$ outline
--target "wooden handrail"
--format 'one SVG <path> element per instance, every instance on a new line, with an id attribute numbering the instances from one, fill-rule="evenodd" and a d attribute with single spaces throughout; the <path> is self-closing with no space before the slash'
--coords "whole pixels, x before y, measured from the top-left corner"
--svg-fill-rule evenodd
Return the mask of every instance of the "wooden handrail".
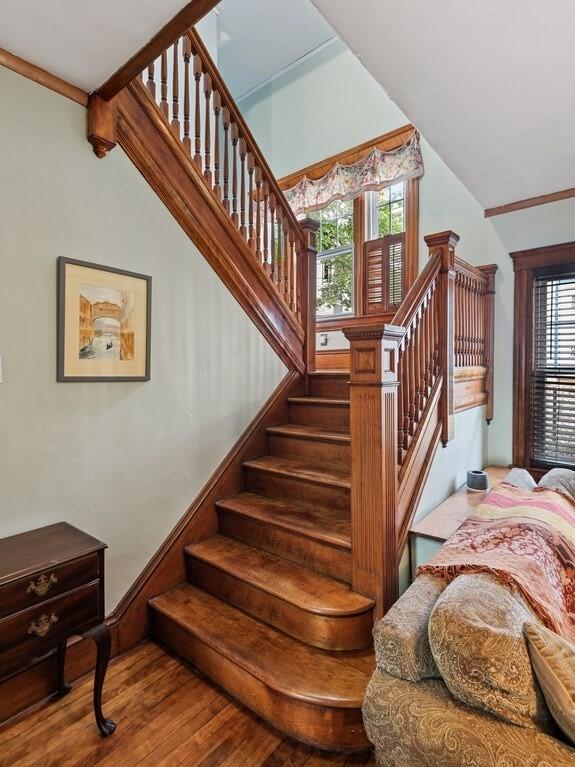
<path id="1" fill-rule="evenodd" d="M 433 257 L 429 258 L 424 268 L 420 273 L 407 294 L 398 310 L 394 316 L 392 324 L 396 326 L 408 326 L 412 321 L 422 302 L 431 282 L 439 272 L 441 267 L 440 255 L 436 254 Z"/>
<path id="2" fill-rule="evenodd" d="M 130 86 L 135 95 L 141 90 L 149 99 L 181 149 L 189 164 L 191 177 L 203 184 L 242 243 L 246 260 L 273 287 L 284 311 L 288 312 L 303 334 L 304 319 L 308 325 L 310 292 L 299 289 L 298 282 L 301 277 L 300 260 L 308 261 L 310 246 L 308 233 L 304 232 L 287 201 L 234 100 L 198 33 L 192 27 L 181 36 L 135 79 Z M 310 340 L 306 348 L 311 349 L 314 343 Z M 104 143 L 102 151 L 108 150 Z"/>

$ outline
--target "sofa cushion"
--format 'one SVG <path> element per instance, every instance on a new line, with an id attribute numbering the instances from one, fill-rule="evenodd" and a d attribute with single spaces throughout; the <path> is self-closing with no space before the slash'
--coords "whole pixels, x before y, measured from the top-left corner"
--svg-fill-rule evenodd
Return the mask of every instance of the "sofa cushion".
<path id="1" fill-rule="evenodd" d="M 418 681 L 424 678 L 440 676 L 433 658 L 429 644 L 428 629 L 429 616 L 439 596 L 446 587 L 446 583 L 441 579 L 428 575 L 423 575 L 418 577 L 375 627 L 373 631 L 377 668 L 390 674 L 407 680 Z"/>
<path id="2" fill-rule="evenodd" d="M 538 487 L 548 488 L 546 489 L 556 490 L 565 494 L 570 498 L 575 499 L 575 471 L 567 469 L 556 468 L 551 470 L 544 475 L 538 483 Z"/>
<path id="3" fill-rule="evenodd" d="M 575 750 L 557 739 L 536 729 L 520 728 L 465 705 L 455 700 L 440 680 L 426 680 L 415 683 L 393 677 L 376 670 L 367 688 L 363 706 L 363 717 L 368 738 L 375 746 L 378 767 L 573 767 L 575 763 Z"/>
<path id="4" fill-rule="evenodd" d="M 528 490 L 534 489 L 537 485 L 531 474 L 526 469 L 518 468 L 513 468 L 505 477 L 504 481 L 515 486 Z"/>
<path id="5" fill-rule="evenodd" d="M 575 745 L 575 646 L 548 629 L 536 623 L 527 623 L 524 628 L 533 667 L 549 709 L 556 723 L 568 739 Z"/>
<path id="6" fill-rule="evenodd" d="M 548 726 L 550 717 L 533 672 L 523 633 L 524 623 L 538 621 L 524 601 L 490 574 L 466 574 L 458 577 L 450 584 L 437 601 L 429 621 L 430 646 L 437 666 L 445 683 L 454 697 L 469 705 L 489 712 L 505 720 L 525 727 Z"/>

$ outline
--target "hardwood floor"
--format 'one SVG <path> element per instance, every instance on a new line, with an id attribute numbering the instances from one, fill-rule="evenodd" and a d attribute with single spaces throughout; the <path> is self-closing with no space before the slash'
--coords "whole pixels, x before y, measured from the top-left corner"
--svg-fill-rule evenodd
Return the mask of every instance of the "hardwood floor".
<path id="1" fill-rule="evenodd" d="M 101 738 L 94 723 L 91 703 L 92 689 L 91 675 L 78 681 L 69 695 L 61 700 L 41 705 L 33 711 L 0 728 L 0 767 L 196 767 L 311 767 L 376 765 L 371 754 L 338 754 L 322 752 L 287 738 L 255 716 L 182 660 L 154 643 L 146 642 L 110 663 L 104 694 L 104 712 L 118 723 L 116 732 L 106 740 Z"/>

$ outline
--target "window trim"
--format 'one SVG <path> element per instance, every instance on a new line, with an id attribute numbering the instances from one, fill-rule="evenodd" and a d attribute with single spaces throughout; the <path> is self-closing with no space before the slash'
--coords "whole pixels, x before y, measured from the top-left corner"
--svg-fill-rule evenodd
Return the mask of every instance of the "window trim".
<path id="1" fill-rule="evenodd" d="M 533 462 L 532 395 L 533 345 L 533 285 L 536 277 L 555 271 L 557 267 L 575 265 L 575 241 L 562 244 L 509 253 L 513 261 L 515 276 L 514 299 L 514 315 L 513 390 L 513 465 L 527 468 L 536 476 L 544 473 L 548 470 Z"/>

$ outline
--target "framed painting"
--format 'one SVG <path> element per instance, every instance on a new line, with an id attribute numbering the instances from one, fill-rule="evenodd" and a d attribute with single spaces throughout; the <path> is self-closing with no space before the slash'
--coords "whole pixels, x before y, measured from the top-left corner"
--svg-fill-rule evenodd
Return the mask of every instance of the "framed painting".
<path id="1" fill-rule="evenodd" d="M 59 257 L 58 264 L 57 380 L 61 382 L 132 381 L 150 381 L 151 293 L 151 277 L 106 266 Z"/>

